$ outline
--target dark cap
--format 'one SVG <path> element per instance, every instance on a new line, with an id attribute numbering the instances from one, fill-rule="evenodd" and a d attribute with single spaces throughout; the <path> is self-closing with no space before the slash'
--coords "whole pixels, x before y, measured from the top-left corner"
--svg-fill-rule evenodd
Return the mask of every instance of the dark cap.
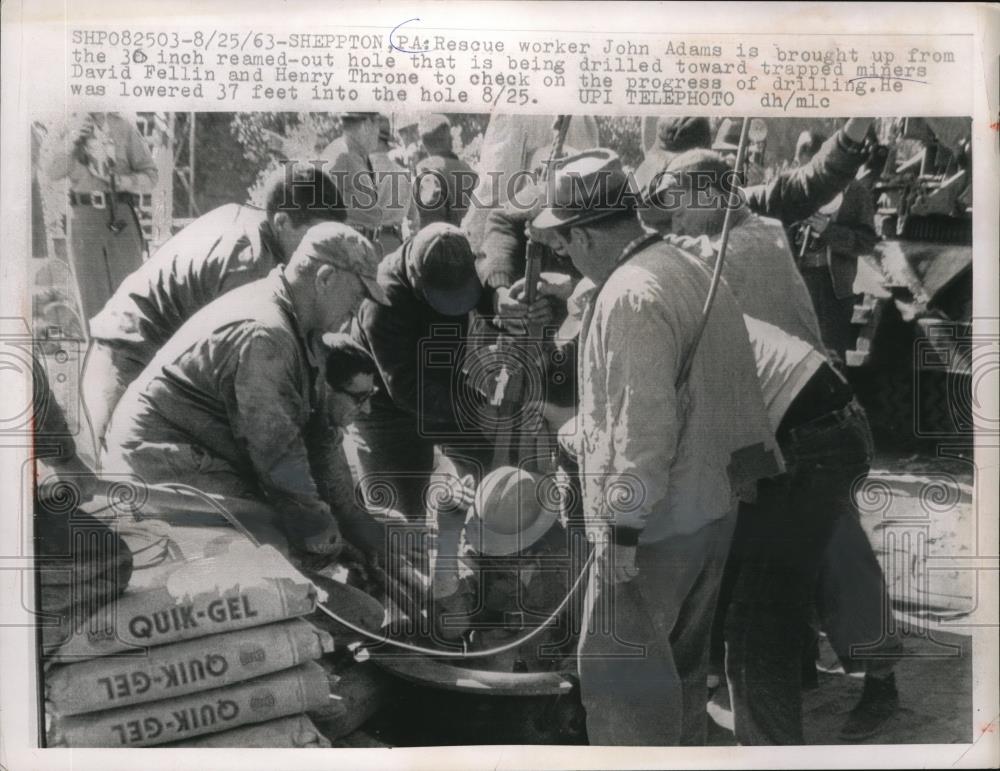
<path id="1" fill-rule="evenodd" d="M 659 147 L 668 152 L 677 153 L 696 148 L 708 148 L 711 144 L 711 131 L 708 118 L 700 117 L 681 117 L 669 116 L 659 118 L 657 125 L 657 136 Z"/>
<path id="2" fill-rule="evenodd" d="M 697 190 L 706 187 L 730 193 L 737 182 L 734 171 L 728 162 L 718 152 L 700 148 L 687 151 L 676 156 L 668 165 L 666 171 L 657 184 L 654 194 L 678 187 L 692 187 Z"/>
<path id="3" fill-rule="evenodd" d="M 451 142 L 451 126 L 450 122 L 446 116 L 441 114 L 429 114 L 420 117 L 418 125 L 421 141 L 426 145 L 440 146 Z"/>
<path id="4" fill-rule="evenodd" d="M 415 288 L 419 290 L 433 309 L 446 316 L 461 316 L 473 309 L 479 301 L 482 293 L 482 285 L 475 267 L 475 257 L 467 238 L 459 228 L 447 222 L 437 222 L 422 228 L 406 245 L 404 255 L 407 271 Z"/>
<path id="5" fill-rule="evenodd" d="M 546 205 L 531 223 L 533 227 L 540 230 L 583 224 L 634 209 L 636 198 L 632 181 L 624 172 L 620 158 L 614 151 L 599 147 L 563 159 L 552 171 L 545 191 Z"/>
<path id="6" fill-rule="evenodd" d="M 720 175 L 726 172 L 731 172 L 732 168 L 718 152 L 703 148 L 697 148 L 681 153 L 674 157 L 668 165 L 666 171 L 671 174 L 678 175 L 694 172 L 713 172 Z"/>
<path id="7" fill-rule="evenodd" d="M 712 149 L 718 151 L 738 151 L 741 129 L 741 122 L 728 118 L 722 121 L 717 132 L 715 140 L 712 145 Z"/>

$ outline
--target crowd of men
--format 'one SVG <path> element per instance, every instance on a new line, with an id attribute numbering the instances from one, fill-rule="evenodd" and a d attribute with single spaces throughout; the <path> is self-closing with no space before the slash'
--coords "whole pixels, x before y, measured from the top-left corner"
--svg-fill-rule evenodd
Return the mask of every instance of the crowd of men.
<path id="1" fill-rule="evenodd" d="M 409 167 L 397 163 L 389 120 L 374 113 L 344 113 L 341 136 L 322 153 L 323 164 L 290 161 L 269 180 L 265 210 L 234 203 L 207 213 L 170 239 L 124 280 L 92 319 L 82 395 L 100 448 L 101 473 L 132 473 L 148 483 L 184 483 L 230 499 L 263 502 L 274 515 L 244 522 L 256 537 L 289 553 L 336 556 L 346 543 L 375 559 L 412 559 L 388 550 L 392 528 L 417 528 L 435 543 L 429 599 L 458 619 L 475 611 L 475 595 L 448 560 L 518 554 L 532 560 L 575 515 L 594 548 L 579 634 L 579 679 L 591 744 L 705 744 L 709 688 L 730 697 L 737 740 L 743 744 L 802 744 L 801 692 L 815 676 L 816 629 L 825 631 L 846 670 L 865 672 L 865 694 L 840 730 L 849 740 L 871 735 L 897 708 L 892 666 L 899 644 L 884 634 L 885 585 L 853 503 L 854 487 L 867 473 L 873 449 L 867 420 L 842 372 L 856 260 L 874 243 L 871 195 L 855 178 L 867 157 L 870 120 L 850 119 L 832 138 L 802 135 L 795 168 L 768 182 L 734 188 L 732 128 L 713 138 L 707 118 L 663 118 L 643 166 L 631 175 L 613 150 L 599 147 L 591 119 L 575 117 L 541 142 L 506 117 L 495 118 L 485 136 L 483 158 L 508 156 L 508 168 L 472 170 L 454 155 L 448 118 L 427 115 L 418 126 L 424 157 Z M 575 513 L 545 486 L 568 475 L 579 494 Z M 498 170 L 521 181 L 481 196 L 483 180 Z M 712 282 L 725 228 L 727 245 L 718 286 Z M 559 604 L 565 583 L 545 602 Z"/>

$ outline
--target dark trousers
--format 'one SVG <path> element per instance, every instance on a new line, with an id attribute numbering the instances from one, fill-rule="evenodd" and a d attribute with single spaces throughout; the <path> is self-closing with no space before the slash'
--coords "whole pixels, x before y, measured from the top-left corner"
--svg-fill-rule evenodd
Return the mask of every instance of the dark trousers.
<path id="1" fill-rule="evenodd" d="M 801 706 L 802 658 L 808 639 L 809 622 L 823 557 L 836 524 L 843 518 L 856 516 L 853 499 L 854 485 L 866 476 L 872 458 L 872 439 L 863 410 L 853 402 L 835 417 L 792 430 L 779 437 L 787 468 L 786 474 L 759 483 L 756 503 L 741 506 L 733 548 L 733 566 L 737 573 L 725 621 L 726 671 L 733 708 L 736 738 L 742 745 L 803 744 Z"/>
<path id="2" fill-rule="evenodd" d="M 851 322 L 854 306 L 858 297 L 852 295 L 842 298 L 836 296 L 828 266 L 816 268 L 802 268 L 801 273 L 812 299 L 818 318 L 822 340 L 827 349 L 835 352 L 842 362 L 845 357 L 845 351 L 854 347 L 857 335 L 857 331 Z"/>
<path id="3" fill-rule="evenodd" d="M 142 265 L 145 252 L 144 239 L 135 210 L 125 202 L 116 202 L 116 214 L 125 227 L 116 233 L 109 228 L 110 215 L 108 209 L 84 205 L 70 205 L 69 232 L 71 265 L 78 288 L 85 323 L 99 313 L 124 279 Z"/>
<path id="4" fill-rule="evenodd" d="M 732 513 L 688 535 L 675 536 L 637 548 L 638 575 L 628 583 L 613 585 L 607 581 L 608 565 L 597 565 L 591 572 L 586 605 L 593 610 L 584 620 L 579 643 L 579 671 L 582 701 L 585 708 L 589 743 L 593 745 L 699 746 L 705 744 L 707 731 L 706 688 L 709 637 L 719 587 L 736 517 Z"/>
<path id="5" fill-rule="evenodd" d="M 891 672 L 902 651 L 900 635 L 890 627 L 892 610 L 882 569 L 858 517 L 854 515 L 839 519 L 826 548 L 820 574 L 817 601 L 820 622 L 845 671 L 884 675 Z"/>

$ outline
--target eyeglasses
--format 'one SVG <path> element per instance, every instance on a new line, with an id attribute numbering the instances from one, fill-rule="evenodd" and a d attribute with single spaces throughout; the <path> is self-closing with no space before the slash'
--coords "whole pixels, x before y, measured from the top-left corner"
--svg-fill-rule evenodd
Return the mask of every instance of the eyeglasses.
<path id="1" fill-rule="evenodd" d="M 356 406 L 361 407 L 370 401 L 379 391 L 378 387 L 376 387 L 364 392 L 355 392 L 341 388 L 334 388 L 333 390 L 349 397 L 354 402 Z"/>

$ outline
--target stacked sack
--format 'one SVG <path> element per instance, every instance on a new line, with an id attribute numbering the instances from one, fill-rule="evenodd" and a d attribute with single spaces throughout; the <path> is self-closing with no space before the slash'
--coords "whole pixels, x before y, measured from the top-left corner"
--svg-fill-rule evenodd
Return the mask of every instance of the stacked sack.
<path id="1" fill-rule="evenodd" d="M 44 677 L 49 747 L 137 747 L 169 744 L 188 747 L 263 747 L 330 746 L 306 713 L 325 719 L 343 713 L 342 705 L 330 692 L 330 681 L 317 659 L 333 650 L 333 637 L 302 618 L 316 610 L 316 589 L 271 548 L 246 548 L 185 564 L 167 576 L 165 585 L 125 594 L 94 617 L 48 658 L 53 664 Z"/>

